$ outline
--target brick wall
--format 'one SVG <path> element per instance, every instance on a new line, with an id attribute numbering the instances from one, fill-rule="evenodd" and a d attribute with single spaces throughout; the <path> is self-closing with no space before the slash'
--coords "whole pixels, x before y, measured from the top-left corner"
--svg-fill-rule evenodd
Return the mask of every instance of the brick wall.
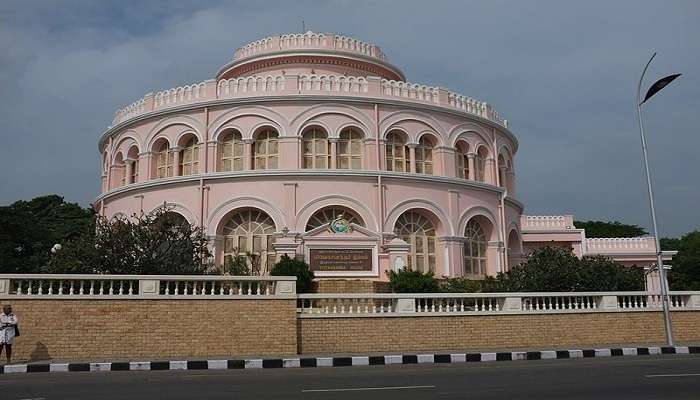
<path id="1" fill-rule="evenodd" d="M 137 358 L 163 358 L 254 355 L 284 355 L 295 354 L 297 350 L 295 300 L 192 300 L 186 299 L 168 300 L 15 300 L 11 302 L 18 317 L 22 336 L 16 339 L 14 348 L 16 360 Z"/>
<path id="2" fill-rule="evenodd" d="M 299 318 L 299 347 L 301 353 L 356 353 L 400 351 L 535 348 L 571 347 L 576 348 L 609 344 L 661 343 L 665 341 L 662 312 L 627 312 L 623 313 L 586 313 L 576 314 L 464 316 L 427 317 Z M 673 315 L 675 336 L 678 342 L 700 342 L 700 312 L 678 312 Z"/>
<path id="3" fill-rule="evenodd" d="M 374 281 L 363 279 L 330 279 L 324 278 L 314 282 L 314 292 L 319 293 L 387 293 L 391 292 L 388 282 L 380 281 Z"/>

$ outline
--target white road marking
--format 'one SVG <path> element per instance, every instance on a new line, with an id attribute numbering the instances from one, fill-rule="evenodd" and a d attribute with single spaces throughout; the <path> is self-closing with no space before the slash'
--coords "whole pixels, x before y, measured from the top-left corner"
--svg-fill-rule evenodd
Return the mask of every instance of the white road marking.
<path id="1" fill-rule="evenodd" d="M 332 392 L 355 391 L 362 391 L 385 390 L 394 390 L 417 389 L 433 389 L 436 387 L 432 385 L 424 385 L 420 386 L 401 386 L 379 387 L 351 388 L 325 389 L 306 389 L 302 390 L 303 393 L 314 392 Z"/>
<path id="2" fill-rule="evenodd" d="M 646 378 L 650 378 L 669 377 L 687 377 L 700 376 L 700 373 L 691 373 L 687 374 L 667 374 L 649 375 L 645 375 Z"/>

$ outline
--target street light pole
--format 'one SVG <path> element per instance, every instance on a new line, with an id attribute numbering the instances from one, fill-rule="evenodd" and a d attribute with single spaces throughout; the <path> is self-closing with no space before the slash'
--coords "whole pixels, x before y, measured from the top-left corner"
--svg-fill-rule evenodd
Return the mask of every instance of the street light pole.
<path id="1" fill-rule="evenodd" d="M 662 253 L 660 245 L 660 240 L 658 231 L 653 190 L 648 160 L 646 143 L 643 126 L 643 121 L 641 109 L 642 102 L 641 95 L 641 88 L 644 76 L 650 64 L 656 55 L 656 51 L 651 57 L 645 66 L 639 81 L 637 93 L 637 110 L 644 163 L 648 190 L 648 192 L 656 250 L 656 259 L 658 272 L 659 276 L 666 337 L 667 345 L 672 347 L 674 343 L 672 328 L 672 323 L 669 310 L 669 301 L 666 275 L 662 258 Z"/>

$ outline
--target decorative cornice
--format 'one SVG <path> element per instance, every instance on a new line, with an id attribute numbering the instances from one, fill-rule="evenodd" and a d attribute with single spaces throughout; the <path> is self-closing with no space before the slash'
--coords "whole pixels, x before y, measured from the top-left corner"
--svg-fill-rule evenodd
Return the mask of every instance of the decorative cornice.
<path id="1" fill-rule="evenodd" d="M 157 179 L 122 186 L 101 194 L 94 200 L 97 202 L 118 195 L 132 191 L 191 182 L 199 183 L 201 179 L 209 181 L 236 178 L 255 178 L 259 180 L 278 177 L 300 179 L 307 177 L 322 177 L 335 178 L 339 176 L 376 179 L 379 175 L 386 179 L 397 179 L 413 181 L 426 181 L 436 183 L 449 184 L 486 191 L 498 194 L 503 193 L 503 188 L 485 183 L 466 180 L 461 178 L 436 176 L 432 175 L 371 170 L 350 170 L 330 169 L 326 170 L 304 169 L 297 170 L 258 170 L 215 172 Z M 519 207 L 520 203 L 507 196 L 506 200 Z"/>

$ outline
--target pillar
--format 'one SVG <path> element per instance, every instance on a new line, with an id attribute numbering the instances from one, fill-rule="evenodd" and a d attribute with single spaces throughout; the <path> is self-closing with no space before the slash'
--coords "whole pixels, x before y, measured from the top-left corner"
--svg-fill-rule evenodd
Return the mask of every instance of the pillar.
<path id="1" fill-rule="evenodd" d="M 469 174 L 468 179 L 473 181 L 476 180 L 475 161 L 475 157 L 477 156 L 473 153 L 468 153 L 467 158 L 468 156 L 468 167 L 469 171 L 468 172 Z"/>
<path id="2" fill-rule="evenodd" d="M 329 138 L 330 146 L 330 165 L 327 167 L 330 169 L 336 169 L 337 167 L 337 146 L 338 138 Z"/>
<path id="3" fill-rule="evenodd" d="M 253 148 L 255 140 L 247 138 L 242 140 L 244 144 L 243 149 L 244 160 L 243 167 L 244 170 L 250 170 L 254 169 L 254 150 Z"/>
<path id="4" fill-rule="evenodd" d="M 180 170 L 181 152 L 182 148 L 180 147 L 175 147 L 170 150 L 172 153 L 173 170 L 172 168 L 173 173 L 172 176 L 180 176 Z"/>
<path id="5" fill-rule="evenodd" d="M 416 170 L 416 163 L 415 150 L 417 145 L 415 144 L 410 144 L 408 145 L 409 149 L 409 156 L 410 172 L 415 174 Z"/>
<path id="6" fill-rule="evenodd" d="M 125 182 L 127 185 L 130 184 L 135 183 L 132 181 L 132 177 L 134 165 L 134 160 L 128 159 L 126 160 L 125 161 L 126 169 L 125 174 L 126 174 L 125 178 Z"/>

